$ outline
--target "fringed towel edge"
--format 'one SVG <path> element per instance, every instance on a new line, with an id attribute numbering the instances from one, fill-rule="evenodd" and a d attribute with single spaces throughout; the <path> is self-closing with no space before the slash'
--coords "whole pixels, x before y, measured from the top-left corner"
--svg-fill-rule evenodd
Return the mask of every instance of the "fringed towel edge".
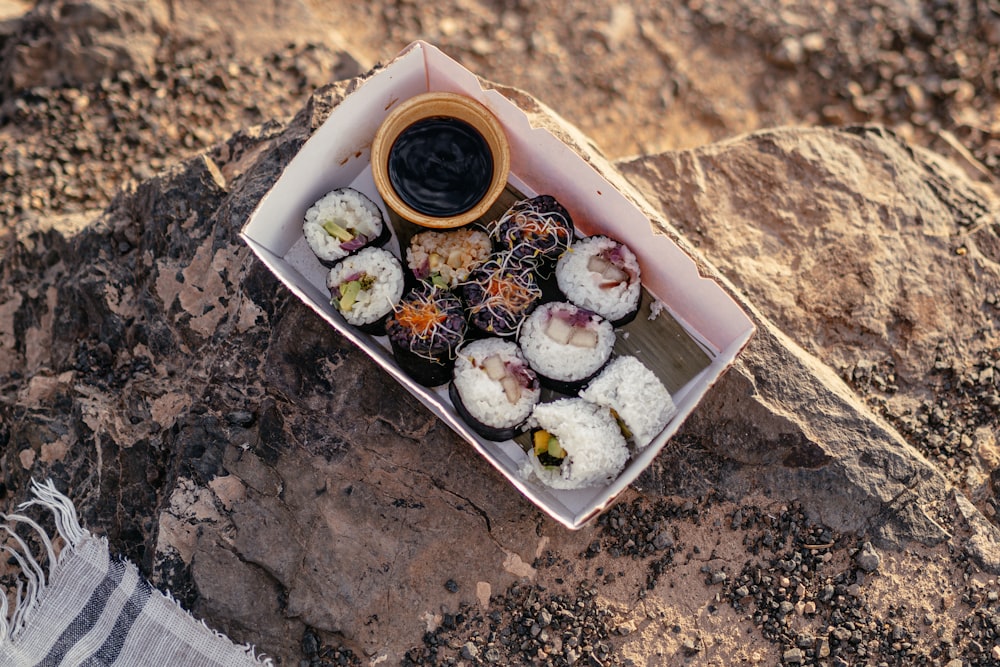
<path id="1" fill-rule="evenodd" d="M 43 545 L 49 569 L 48 580 L 68 554 L 78 548 L 84 540 L 94 536 L 80 525 L 73 501 L 57 490 L 51 478 L 42 483 L 32 479 L 31 488 L 34 498 L 18 505 L 18 514 L 0 514 L 0 530 L 14 540 L 17 548 L 0 543 L 0 552 L 10 553 L 28 586 L 18 579 L 13 611 L 5 591 L 0 591 L 0 646 L 16 640 L 30 620 L 31 614 L 45 596 L 47 581 L 45 570 L 32 553 L 26 542 L 12 528 L 13 523 L 24 523 L 37 533 Z M 205 621 L 197 619 L 180 604 L 169 592 L 153 589 L 167 600 L 174 603 L 194 624 L 217 638 L 228 641 L 256 664 L 266 667 L 275 667 L 272 659 L 258 652 L 252 644 L 237 645 L 226 635 L 209 627 Z M 59 536 L 67 543 L 57 557 L 51 537 L 36 521 L 20 513 L 33 506 L 39 506 L 52 511 Z M 7 541 L 0 534 L 0 542 Z M 106 546 L 106 538 L 100 538 Z"/>

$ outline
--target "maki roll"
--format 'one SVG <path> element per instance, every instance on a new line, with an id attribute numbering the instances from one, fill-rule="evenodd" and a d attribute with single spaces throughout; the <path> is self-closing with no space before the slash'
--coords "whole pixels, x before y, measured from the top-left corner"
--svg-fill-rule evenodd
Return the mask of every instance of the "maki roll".
<path id="1" fill-rule="evenodd" d="M 491 251 L 489 236 L 483 230 L 472 228 L 444 231 L 425 231 L 414 235 L 406 251 L 407 266 L 416 279 L 427 281 L 444 288 L 454 288 L 468 277 L 470 271 L 487 260 Z"/>
<path id="2" fill-rule="evenodd" d="M 563 393 L 574 394 L 606 365 L 610 358 L 615 342 L 615 334 L 610 322 L 590 311 L 567 302 L 550 302 L 539 307 L 526 319 L 520 331 L 518 339 L 523 353 L 531 366 L 538 374 L 543 386 Z"/>
<path id="3" fill-rule="evenodd" d="M 574 489 L 609 483 L 620 473 L 628 459 L 627 445 L 615 420 L 608 409 L 579 398 L 565 398 L 548 403 L 542 403 L 536 406 L 528 423 L 532 430 L 532 447 L 528 454 L 528 458 L 521 470 L 523 476 L 529 479 L 534 478 L 554 489 Z"/>
<path id="4" fill-rule="evenodd" d="M 498 338 L 486 338 L 467 343 L 459 349 L 455 364 L 453 380 L 449 388 L 450 397 L 459 415 L 481 436 L 490 440 L 507 440 L 516 436 L 539 400 L 541 391 L 536 375 L 527 363 L 515 342 Z"/>
<path id="5" fill-rule="evenodd" d="M 556 278 L 559 288 L 568 300 L 579 306 L 587 308 L 609 320 L 616 326 L 621 326 L 632 320 L 638 311 L 641 296 L 640 268 L 634 253 L 624 244 L 605 236 L 590 236 L 576 242 L 559 258 L 556 268 Z"/>
<path id="6" fill-rule="evenodd" d="M 461 300 L 453 293 L 425 283 L 403 296 L 386 323 L 386 331 L 395 358 L 401 369 L 417 382 L 425 386 L 437 386 L 445 383 L 450 379 L 457 349 L 464 340 L 466 326 Z"/>
<path id="7" fill-rule="evenodd" d="M 554 262 L 569 246 L 573 240 L 574 226 L 569 212 L 551 195 L 540 195 L 520 201 L 510 207 L 489 229 L 495 252 L 509 252 L 516 260 L 529 262 L 539 269 L 544 269 L 547 263 Z"/>
<path id="8" fill-rule="evenodd" d="M 524 319 L 541 299 L 542 292 L 530 267 L 515 261 L 510 252 L 493 256 L 485 263 L 470 273 L 467 280 L 460 285 L 470 325 L 477 333 L 489 335 L 513 336 Z"/>
<path id="9" fill-rule="evenodd" d="M 369 245 L 383 245 L 390 237 L 390 231 L 377 205 L 360 191 L 346 187 L 333 190 L 310 206 L 305 213 L 303 225 L 303 234 L 311 250 L 323 264 L 329 267 L 339 260 Z"/>
<path id="10" fill-rule="evenodd" d="M 622 356 L 611 361 L 580 393 L 580 397 L 610 409 L 618 421 L 624 436 L 634 444 L 637 449 L 645 448 L 664 428 L 677 411 L 671 395 L 656 375 L 634 356 Z"/>
<path id="11" fill-rule="evenodd" d="M 402 296 L 404 287 L 404 278 L 401 264 L 393 254 L 381 248 L 369 247 L 341 260 L 329 271 L 326 283 L 331 295 L 331 303 L 343 316 L 348 323 L 374 335 L 384 335 L 386 319 Z"/>

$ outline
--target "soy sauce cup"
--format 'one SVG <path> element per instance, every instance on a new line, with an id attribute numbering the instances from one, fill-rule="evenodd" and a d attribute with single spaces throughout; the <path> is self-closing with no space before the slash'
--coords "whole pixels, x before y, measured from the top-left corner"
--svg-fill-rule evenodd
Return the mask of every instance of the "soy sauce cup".
<path id="1" fill-rule="evenodd" d="M 403 219 L 424 227 L 446 229 L 464 226 L 482 217 L 502 194 L 506 186 L 510 165 L 509 142 L 500 123 L 486 107 L 469 97 L 448 92 L 433 92 L 414 96 L 399 104 L 382 123 L 375 136 L 371 150 L 371 166 L 375 184 L 386 205 Z"/>

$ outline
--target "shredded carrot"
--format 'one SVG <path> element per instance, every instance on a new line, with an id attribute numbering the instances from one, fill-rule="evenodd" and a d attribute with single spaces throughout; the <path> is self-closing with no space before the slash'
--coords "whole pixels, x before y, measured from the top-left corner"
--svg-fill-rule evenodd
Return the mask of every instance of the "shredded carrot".
<path id="1" fill-rule="evenodd" d="M 508 279 L 506 280 L 493 274 L 488 281 L 485 287 L 486 291 L 492 298 L 491 300 L 497 300 L 512 309 L 517 309 L 529 302 L 537 295 L 528 287 L 519 283 L 515 280 Z"/>
<path id="2" fill-rule="evenodd" d="M 396 317 L 400 324 L 421 336 L 425 336 L 437 326 L 443 323 L 447 317 L 433 302 L 418 302 L 402 303 Z"/>
<path id="3" fill-rule="evenodd" d="M 492 224 L 490 233 L 499 237 L 511 250 L 519 249 L 520 254 L 530 257 L 557 252 L 568 248 L 571 237 L 568 220 L 558 211 L 539 211 L 533 203 L 522 207 L 515 206 Z"/>

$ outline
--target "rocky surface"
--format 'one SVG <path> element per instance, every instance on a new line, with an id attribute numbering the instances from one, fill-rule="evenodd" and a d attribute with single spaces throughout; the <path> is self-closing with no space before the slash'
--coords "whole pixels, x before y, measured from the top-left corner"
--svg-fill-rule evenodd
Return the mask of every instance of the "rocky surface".
<path id="1" fill-rule="evenodd" d="M 34 11 L 0 24 L 0 150 L 4 158 L 0 166 L 0 216 L 9 221 L 44 212 L 67 214 L 104 207 L 118 190 L 132 188 L 178 160 L 200 153 L 238 130 L 273 121 L 288 121 L 317 86 L 361 72 L 358 62 L 341 49 L 296 38 L 305 20 L 290 6 L 287 11 L 292 28 L 274 20 L 264 49 L 256 36 L 268 19 L 267 12 L 237 12 L 227 3 L 207 4 L 219 12 L 229 8 L 230 14 L 213 16 L 202 3 L 110 2 L 40 2 Z M 220 34 L 222 20 L 230 30 Z"/>
<path id="2" fill-rule="evenodd" d="M 251 18 L 239 23 L 245 41 L 217 39 L 220 22 L 237 16 L 226 2 L 214 16 L 197 2 L 148 6 L 134 23 L 70 22 L 68 16 L 103 16 L 118 3 L 42 2 L 34 14 L 3 26 L 2 162 L 5 227 L 0 264 L 0 497 L 7 508 L 23 500 L 29 477 L 51 476 L 78 504 L 84 522 L 211 625 L 258 646 L 284 664 L 870 664 L 987 665 L 1000 661 L 997 504 L 999 225 L 995 188 L 989 69 L 996 56 L 989 3 L 951 4 L 952 18 L 888 4 L 849 22 L 804 7 L 691 3 L 674 11 L 636 5 L 581 10 L 582 41 L 569 48 L 568 22 L 544 5 L 495 7 L 510 50 L 536 59 L 491 58 L 485 17 L 404 3 L 331 8 L 323 18 L 358 28 L 334 47 L 291 43 L 263 51 Z M 574 146 L 740 300 L 758 324 L 758 336 L 665 450 L 615 507 L 580 532 L 564 531 L 518 495 L 499 475 L 370 361 L 282 288 L 238 239 L 239 228 L 304 140 L 358 82 L 349 80 L 308 94 L 315 86 L 353 73 L 372 58 L 369 33 L 417 37 L 415 25 L 468 57 L 467 65 L 501 81 L 545 85 L 548 102 L 579 92 L 568 108 L 599 141 L 632 114 L 638 121 L 612 145 L 619 156 L 657 135 L 642 87 L 586 85 L 600 79 L 617 82 L 638 38 L 637 71 L 647 57 L 689 76 L 659 112 L 663 141 L 677 140 L 681 121 L 699 121 L 692 145 L 773 119 L 824 122 L 795 104 L 833 104 L 817 92 L 758 113 L 725 105 L 754 86 L 706 95 L 738 78 L 728 70 L 692 77 L 702 59 L 718 63 L 740 46 L 770 54 L 758 80 L 791 86 L 803 69 L 819 67 L 838 82 L 823 95 L 851 89 L 842 72 L 863 74 L 875 55 L 870 118 L 898 126 L 766 130 L 716 143 L 610 162 L 584 139 Z M 133 68 L 97 80 L 14 84 L 38 55 L 59 62 L 58 50 L 96 45 L 109 54 L 129 29 L 148 36 Z M 934 102 L 923 125 L 908 105 L 891 112 L 912 64 Z M 938 72 L 985 87 L 984 98 L 937 97 L 927 82 Z M 564 122 L 526 92 L 503 88 L 534 120 L 566 136 Z M 951 111 L 977 117 L 958 145 L 939 143 L 929 121 L 958 132 Z M 961 44 L 973 76 L 921 55 Z M 45 41 L 46 20 L 79 38 Z M 907 48 L 871 37 L 886 25 Z M 954 161 L 912 143 L 921 139 L 949 152 Z M 282 28 L 307 7 L 292 4 Z"/>
<path id="3" fill-rule="evenodd" d="M 997 220 L 991 191 L 964 181 L 955 167 L 877 127 L 854 127 L 838 133 L 835 146 L 826 130 L 773 131 L 690 151 L 672 153 L 620 164 L 622 170 L 735 285 L 797 343 L 835 369 L 914 447 L 992 515 L 994 511 L 989 473 L 996 465 L 999 394 L 994 375 L 998 361 L 996 329 L 1000 289 Z M 723 451 L 748 464 L 763 462 L 742 452 L 751 424 L 737 422 L 728 436 L 715 435 Z M 843 450 L 824 454 L 842 460 L 858 446 L 847 441 Z M 775 447 L 766 460 L 788 456 L 790 447 Z M 822 420 L 830 408 L 822 405 L 810 421 Z M 916 472 L 907 469 L 899 479 L 911 479 Z M 794 412 L 811 409 L 806 399 Z M 888 466 L 873 462 L 880 472 Z"/>

